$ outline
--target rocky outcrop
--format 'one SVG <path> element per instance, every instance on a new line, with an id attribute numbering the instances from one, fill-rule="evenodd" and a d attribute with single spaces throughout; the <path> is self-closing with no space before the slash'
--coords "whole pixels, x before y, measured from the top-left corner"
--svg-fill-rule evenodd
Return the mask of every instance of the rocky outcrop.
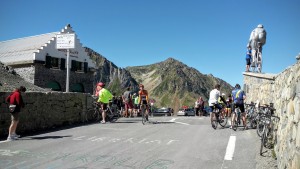
<path id="1" fill-rule="evenodd" d="M 107 84 L 108 89 L 109 89 L 118 95 L 122 94 L 126 89 L 126 88 L 130 86 L 134 89 L 137 89 L 138 84 L 137 83 L 131 76 L 131 74 L 125 69 L 117 67 L 115 64 L 105 58 L 105 57 L 89 48 L 85 47 L 86 52 L 87 52 L 91 59 L 95 62 L 96 66 L 96 70 L 94 76 L 94 85 L 99 82 L 103 82 Z"/>
<path id="2" fill-rule="evenodd" d="M 248 73 L 244 73 L 244 81 L 245 89 L 247 97 L 247 102 L 260 100 L 261 104 L 265 104 L 274 103 L 274 107 L 276 108 L 276 115 L 280 117 L 280 120 L 277 126 L 278 129 L 276 135 L 277 135 L 276 139 L 275 150 L 277 157 L 278 167 L 281 169 L 289 168 L 287 169 L 294 169 L 299 168 L 300 164 L 300 96 L 300 60 L 296 64 L 288 68 L 279 74 L 277 75 L 264 74 Z"/>

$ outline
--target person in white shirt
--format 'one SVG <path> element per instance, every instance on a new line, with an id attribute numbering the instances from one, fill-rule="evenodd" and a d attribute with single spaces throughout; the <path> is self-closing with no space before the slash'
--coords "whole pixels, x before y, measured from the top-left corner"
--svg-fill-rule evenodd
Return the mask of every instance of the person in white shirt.
<path id="1" fill-rule="evenodd" d="M 222 107 L 219 103 L 218 105 L 218 100 L 221 94 L 220 93 L 220 84 L 216 84 L 214 89 L 210 92 L 209 103 L 210 111 L 211 123 L 213 120 L 214 117 L 215 119 L 215 113 L 213 112 L 214 106 L 220 110 L 222 109 Z M 215 128 L 214 124 L 212 123 L 213 126 L 211 127 Z"/>

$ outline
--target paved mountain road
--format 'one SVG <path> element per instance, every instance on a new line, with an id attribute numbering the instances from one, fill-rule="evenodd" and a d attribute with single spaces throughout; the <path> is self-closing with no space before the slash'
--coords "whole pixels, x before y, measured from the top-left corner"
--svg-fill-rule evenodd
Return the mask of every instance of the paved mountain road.
<path id="1" fill-rule="evenodd" d="M 125 118 L 119 119 L 117 123 L 95 124 L 85 125 L 68 129 L 36 135 L 23 137 L 16 141 L 9 142 L 5 141 L 0 141 L 0 169 L 10 169 L 14 168 L 21 169 L 43 168 L 48 169 L 91 169 L 106 168 L 119 169 L 123 168 L 144 169 L 197 169 L 201 168 L 214 169 L 233 169 L 237 168 L 252 169 L 256 167 L 256 163 L 255 158 L 259 150 L 255 148 L 259 142 L 254 130 L 246 130 L 238 129 L 236 132 L 227 128 L 214 130 L 211 126 L 208 117 L 155 117 L 149 119 L 153 122 L 142 126 L 140 118 Z"/>

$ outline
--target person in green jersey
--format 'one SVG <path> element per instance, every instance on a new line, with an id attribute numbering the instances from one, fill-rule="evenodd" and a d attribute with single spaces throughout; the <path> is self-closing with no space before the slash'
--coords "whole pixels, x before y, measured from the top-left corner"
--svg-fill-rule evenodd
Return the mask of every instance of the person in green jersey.
<path id="1" fill-rule="evenodd" d="M 105 86 L 105 84 L 101 82 L 97 84 L 97 86 L 99 89 L 99 94 L 98 101 L 96 102 L 100 103 L 102 111 L 102 119 L 101 123 L 104 124 L 106 123 L 105 118 L 106 120 L 106 113 L 107 107 L 109 103 L 109 102 L 113 97 L 113 96 L 110 92 L 110 91 L 104 88 Z"/>

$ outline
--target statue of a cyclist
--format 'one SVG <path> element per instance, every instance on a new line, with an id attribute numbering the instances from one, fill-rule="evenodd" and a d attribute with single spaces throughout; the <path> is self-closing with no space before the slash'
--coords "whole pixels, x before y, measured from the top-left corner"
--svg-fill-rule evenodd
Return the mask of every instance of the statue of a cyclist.
<path id="1" fill-rule="evenodd" d="M 261 73 L 262 67 L 262 46 L 266 43 L 266 39 L 267 33 L 264 28 L 262 24 L 260 24 L 251 32 L 248 44 L 247 43 L 247 47 L 250 47 L 252 55 L 252 59 L 251 66 L 253 70 L 254 72 L 256 67 L 257 69 L 257 71 Z"/>

